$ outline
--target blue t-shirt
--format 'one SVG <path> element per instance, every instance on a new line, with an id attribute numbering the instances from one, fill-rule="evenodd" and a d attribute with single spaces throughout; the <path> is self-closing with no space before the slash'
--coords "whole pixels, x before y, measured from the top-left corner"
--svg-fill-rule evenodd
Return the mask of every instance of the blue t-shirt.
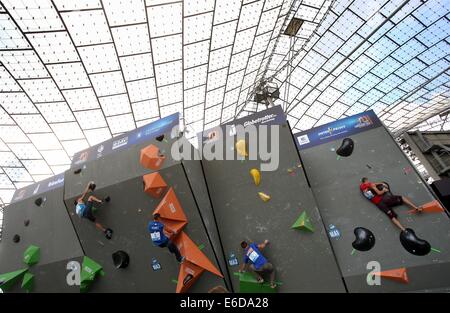
<path id="1" fill-rule="evenodd" d="M 163 224 L 159 222 L 153 221 L 148 224 L 148 230 L 150 233 L 152 241 L 155 245 L 160 246 L 164 244 L 169 240 L 167 236 L 163 233 L 164 226 Z"/>
<path id="2" fill-rule="evenodd" d="M 78 203 L 75 208 L 76 212 L 76 213 L 79 217 L 83 217 L 84 216 L 84 212 L 86 208 L 86 205 L 82 203 Z"/>
<path id="3" fill-rule="evenodd" d="M 251 243 L 248 248 L 245 250 L 244 261 L 245 264 L 252 263 L 257 270 L 259 269 L 267 263 L 267 260 L 262 254 L 255 243 Z"/>

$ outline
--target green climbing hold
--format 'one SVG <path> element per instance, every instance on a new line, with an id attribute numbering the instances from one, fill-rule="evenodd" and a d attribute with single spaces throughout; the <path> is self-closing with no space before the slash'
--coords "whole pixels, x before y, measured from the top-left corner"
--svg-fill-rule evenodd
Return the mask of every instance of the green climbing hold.
<path id="1" fill-rule="evenodd" d="M 30 266 L 35 264 L 39 262 L 40 258 L 40 249 L 38 246 L 30 245 L 26 250 L 24 253 L 24 257 L 23 259 L 24 263 Z"/>
<path id="2" fill-rule="evenodd" d="M 307 214 L 304 210 L 296 221 L 291 227 L 291 228 L 296 229 L 302 229 L 314 232 L 314 227 L 310 220 L 310 219 Z"/>
<path id="3" fill-rule="evenodd" d="M 7 273 L 0 275 L 0 288 L 3 290 L 7 290 L 11 288 L 20 278 L 22 275 L 28 271 L 28 269 L 22 269 L 16 271 Z"/>
<path id="4" fill-rule="evenodd" d="M 99 273 L 103 270 L 102 266 L 93 260 L 86 256 L 84 256 L 82 264 L 81 279 L 81 281 L 90 280 L 94 280 L 97 273 Z"/>
<path id="5" fill-rule="evenodd" d="M 23 278 L 21 287 L 27 291 L 27 292 L 31 292 L 33 288 L 34 284 L 34 275 L 28 272 L 26 272 Z"/>
<path id="6" fill-rule="evenodd" d="M 93 260 L 88 257 L 84 256 L 82 264 L 81 277 L 80 292 L 84 293 L 88 290 L 90 286 L 97 276 L 97 273 L 104 277 L 104 272 L 102 266 Z"/>
<path id="7" fill-rule="evenodd" d="M 276 293 L 276 288 L 271 288 L 269 282 L 259 283 L 256 279 L 255 275 L 249 272 L 246 272 L 242 273 L 235 273 L 239 275 L 240 285 L 240 290 L 239 288 L 240 293 Z"/>

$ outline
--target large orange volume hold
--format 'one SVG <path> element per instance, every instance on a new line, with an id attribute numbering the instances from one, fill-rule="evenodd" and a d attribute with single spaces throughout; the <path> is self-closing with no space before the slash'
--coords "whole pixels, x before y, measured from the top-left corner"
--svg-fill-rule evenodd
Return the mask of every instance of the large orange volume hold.
<path id="1" fill-rule="evenodd" d="M 160 151 L 158 147 L 152 144 L 141 150 L 140 158 L 140 162 L 142 166 L 148 169 L 154 170 L 158 170 L 162 165 L 166 157 L 160 153 Z"/>
<path id="2" fill-rule="evenodd" d="M 180 251 L 181 255 L 185 256 L 185 260 L 181 266 L 177 286 L 177 293 L 181 293 L 186 292 L 201 275 L 206 270 L 222 278 L 224 277 L 221 273 L 208 258 L 189 237 L 185 232 L 181 232 L 174 241 Z"/>
<path id="3" fill-rule="evenodd" d="M 148 174 L 143 176 L 144 190 L 144 192 L 148 194 L 154 198 L 160 198 L 168 186 L 162 177 L 158 172 L 154 173 Z"/>

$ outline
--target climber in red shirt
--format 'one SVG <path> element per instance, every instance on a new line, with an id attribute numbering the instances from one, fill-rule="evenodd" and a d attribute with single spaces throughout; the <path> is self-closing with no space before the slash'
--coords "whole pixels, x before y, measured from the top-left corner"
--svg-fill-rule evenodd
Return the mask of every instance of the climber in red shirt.
<path id="1" fill-rule="evenodd" d="M 367 177 L 363 177 L 361 181 L 360 188 L 365 197 L 373 203 L 390 218 L 393 223 L 404 232 L 405 229 L 397 219 L 397 214 L 393 211 L 393 207 L 405 204 L 418 212 L 422 212 L 422 208 L 414 205 L 409 198 L 403 196 L 393 195 L 390 193 L 388 185 L 385 183 L 374 183 L 369 181 Z"/>

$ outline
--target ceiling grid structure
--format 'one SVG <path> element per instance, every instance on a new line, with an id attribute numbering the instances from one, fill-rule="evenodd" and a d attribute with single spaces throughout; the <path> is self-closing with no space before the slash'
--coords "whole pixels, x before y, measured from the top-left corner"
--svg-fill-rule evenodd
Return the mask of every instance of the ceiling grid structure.
<path id="1" fill-rule="evenodd" d="M 409 129 L 434 128 L 437 116 L 449 108 L 449 67 L 450 5 L 448 0 L 128 0 L 0 0 L 0 205 L 8 204 L 15 190 L 63 171 L 70 166 L 71 157 L 75 152 L 178 111 L 187 130 L 193 134 L 241 116 L 265 109 L 265 105 L 252 102 L 255 89 L 263 81 L 271 81 L 279 86 L 281 98 L 274 103 L 283 105 L 294 132 L 367 110 L 373 109 L 396 136 Z M 284 35 L 287 26 L 294 17 L 303 21 L 295 37 Z"/>
<path id="2" fill-rule="evenodd" d="M 300 131 L 367 110 L 372 109 L 378 114 L 388 128 L 397 136 L 449 108 L 449 67 L 449 41 L 450 29 L 449 20 L 450 4 L 448 0 L 422 1 L 418 0 L 400 1 L 334 1 L 323 21 L 310 37 L 305 45 L 296 50 L 292 62 L 294 68 L 290 76 L 291 83 L 289 85 L 283 71 L 286 65 L 272 61 L 265 77 L 278 84 L 281 94 L 288 87 L 292 96 L 288 99 L 279 99 L 274 103 L 287 105 L 288 120 L 295 131 Z M 244 110 L 240 112 L 240 116 L 264 109 L 265 105 L 255 105 L 250 96 Z"/>

